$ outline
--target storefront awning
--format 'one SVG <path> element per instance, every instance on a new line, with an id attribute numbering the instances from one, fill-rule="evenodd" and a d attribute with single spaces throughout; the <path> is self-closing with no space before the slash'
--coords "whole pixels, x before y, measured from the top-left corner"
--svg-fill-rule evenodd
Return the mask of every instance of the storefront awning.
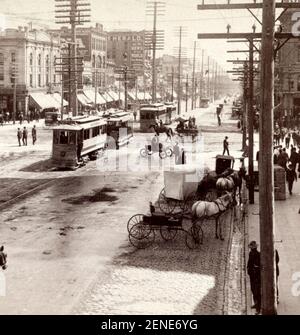
<path id="1" fill-rule="evenodd" d="M 112 97 L 114 101 L 118 101 L 119 99 L 119 94 L 113 91 L 108 91 L 108 94 Z"/>
<path id="2" fill-rule="evenodd" d="M 60 105 L 61 108 L 61 95 L 58 93 L 53 93 L 52 96 Z M 63 100 L 63 105 L 64 107 L 68 106 L 68 102 L 65 100 Z"/>
<path id="3" fill-rule="evenodd" d="M 43 109 L 47 109 L 54 108 L 59 109 L 61 106 L 59 102 L 53 98 L 50 94 L 40 93 L 32 93 L 30 94 L 31 102 L 34 104 L 39 108 L 43 110 Z"/>
<path id="4" fill-rule="evenodd" d="M 136 100 L 136 97 L 134 93 L 133 92 L 129 92 L 128 90 L 128 97 L 133 100 Z"/>
<path id="5" fill-rule="evenodd" d="M 101 93 L 101 94 L 108 104 L 109 103 L 114 101 L 112 97 L 106 92 L 105 92 Z"/>
<path id="6" fill-rule="evenodd" d="M 84 106 L 91 106 L 93 103 L 86 95 L 82 93 L 78 93 L 77 96 L 78 101 Z"/>
<path id="7" fill-rule="evenodd" d="M 85 96 L 94 104 L 95 104 L 95 91 L 93 90 L 85 90 L 83 91 Z M 106 103 L 106 102 L 102 96 L 97 92 L 97 102 L 96 100 L 97 105 L 107 104 Z"/>

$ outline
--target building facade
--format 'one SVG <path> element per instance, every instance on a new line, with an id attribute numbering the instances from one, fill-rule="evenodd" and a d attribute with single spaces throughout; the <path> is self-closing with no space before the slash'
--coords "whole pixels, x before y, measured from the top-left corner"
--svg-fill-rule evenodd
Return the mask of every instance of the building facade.
<path id="1" fill-rule="evenodd" d="M 275 68 L 277 80 L 276 90 L 277 100 L 281 107 L 277 109 L 275 117 L 287 127 L 300 126 L 300 42 L 298 38 L 292 38 L 279 50 L 276 61 L 276 66 Z M 282 15 L 280 20 L 282 32 L 291 32 L 292 26 L 295 22 L 291 20 L 292 14 L 298 10 L 293 9 L 289 9 Z"/>
<path id="2" fill-rule="evenodd" d="M 26 27 L 20 27 L 17 29 L 8 29 L 0 32 L 0 110 L 7 112 L 12 116 L 14 111 L 13 102 L 15 92 L 16 98 L 16 119 L 19 113 L 26 115 L 30 109 L 38 106 L 34 106 L 34 102 L 30 98 L 32 94 L 39 93 L 44 94 L 59 90 L 60 79 L 60 75 L 55 72 L 55 59 L 60 56 L 60 38 L 44 31 L 30 30 Z"/>
<path id="3" fill-rule="evenodd" d="M 83 58 L 83 72 L 77 74 L 78 89 L 84 89 L 85 87 L 94 86 L 96 81 L 100 90 L 106 90 L 107 70 L 107 34 L 104 32 L 102 24 L 96 23 L 95 27 L 84 27 L 76 29 L 77 49 L 78 56 Z M 47 30 L 51 33 L 55 33 L 59 35 L 63 42 L 71 41 L 71 30 L 67 27 L 61 27 L 61 29 Z"/>

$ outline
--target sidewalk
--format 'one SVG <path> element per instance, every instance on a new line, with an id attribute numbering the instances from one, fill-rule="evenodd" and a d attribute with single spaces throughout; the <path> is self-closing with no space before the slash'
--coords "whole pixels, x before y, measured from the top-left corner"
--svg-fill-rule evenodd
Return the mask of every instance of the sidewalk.
<path id="1" fill-rule="evenodd" d="M 286 201 L 275 201 L 275 247 L 278 251 L 280 259 L 279 266 L 280 273 L 279 280 L 279 298 L 280 302 L 278 306 L 278 315 L 293 314 L 300 314 L 300 248 L 300 215 L 298 211 L 300 207 L 300 181 L 294 184 L 293 196 L 287 195 Z M 260 251 L 259 224 L 259 208 L 258 201 L 259 195 L 256 191 L 255 196 L 255 204 L 248 207 L 248 241 L 255 240 L 258 242 Z M 298 277 L 293 280 L 293 275 L 298 272 Z M 248 312 L 252 310 L 248 307 Z M 292 290 L 295 291 L 293 296 Z M 249 283 L 248 275 L 247 279 Z"/>

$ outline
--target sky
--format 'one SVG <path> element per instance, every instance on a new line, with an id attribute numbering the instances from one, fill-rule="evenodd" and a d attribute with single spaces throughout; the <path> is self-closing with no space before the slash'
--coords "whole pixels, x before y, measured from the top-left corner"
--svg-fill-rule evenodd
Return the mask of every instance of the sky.
<path id="1" fill-rule="evenodd" d="M 252 31 L 252 26 L 255 22 L 258 33 L 261 29 L 260 25 L 247 10 L 227 10 L 201 11 L 197 10 L 197 4 L 201 4 L 202 0 L 166 0 L 166 7 L 165 14 L 158 19 L 158 29 L 164 30 L 165 34 L 165 49 L 163 53 L 177 55 L 176 50 L 178 46 L 178 34 L 179 26 L 183 26 L 184 33 L 183 40 L 183 50 L 187 57 L 192 58 L 194 41 L 197 41 L 197 52 L 196 52 L 197 64 L 199 67 L 203 48 L 206 62 L 208 56 L 224 68 L 228 69 L 233 66 L 225 60 L 233 57 L 243 59 L 247 58 L 246 54 L 227 54 L 227 50 L 247 49 L 245 44 L 229 43 L 223 40 L 197 40 L 197 33 L 201 33 L 226 32 L 226 27 L 229 23 L 231 27 L 231 32 L 248 32 Z M 146 16 L 146 0 L 90 0 L 91 6 L 91 23 L 86 26 L 93 25 L 97 22 L 101 23 L 106 31 L 122 29 L 134 30 L 151 29 L 152 21 L 153 20 L 150 16 Z M 55 27 L 55 0 L 0 0 L 0 27 L 4 28 L 15 27 L 33 22 L 33 27 L 40 28 Z M 227 0 L 206 0 L 205 3 L 227 3 Z M 261 10 L 254 9 L 254 13 L 261 19 Z M 250 0 L 233 0 L 230 2 L 250 2 Z"/>

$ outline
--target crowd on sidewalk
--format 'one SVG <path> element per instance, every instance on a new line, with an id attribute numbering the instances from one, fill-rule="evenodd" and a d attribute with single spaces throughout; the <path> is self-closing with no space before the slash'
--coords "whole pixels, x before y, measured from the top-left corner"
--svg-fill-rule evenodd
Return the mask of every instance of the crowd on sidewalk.
<path id="1" fill-rule="evenodd" d="M 281 136 L 280 138 L 275 136 L 277 140 L 274 140 L 275 147 L 274 154 L 274 164 L 279 165 L 285 169 L 287 182 L 290 195 L 292 195 L 293 184 L 297 179 L 297 171 L 300 179 L 300 135 L 298 130 L 294 130 L 292 131 L 288 130 L 283 137 Z"/>

